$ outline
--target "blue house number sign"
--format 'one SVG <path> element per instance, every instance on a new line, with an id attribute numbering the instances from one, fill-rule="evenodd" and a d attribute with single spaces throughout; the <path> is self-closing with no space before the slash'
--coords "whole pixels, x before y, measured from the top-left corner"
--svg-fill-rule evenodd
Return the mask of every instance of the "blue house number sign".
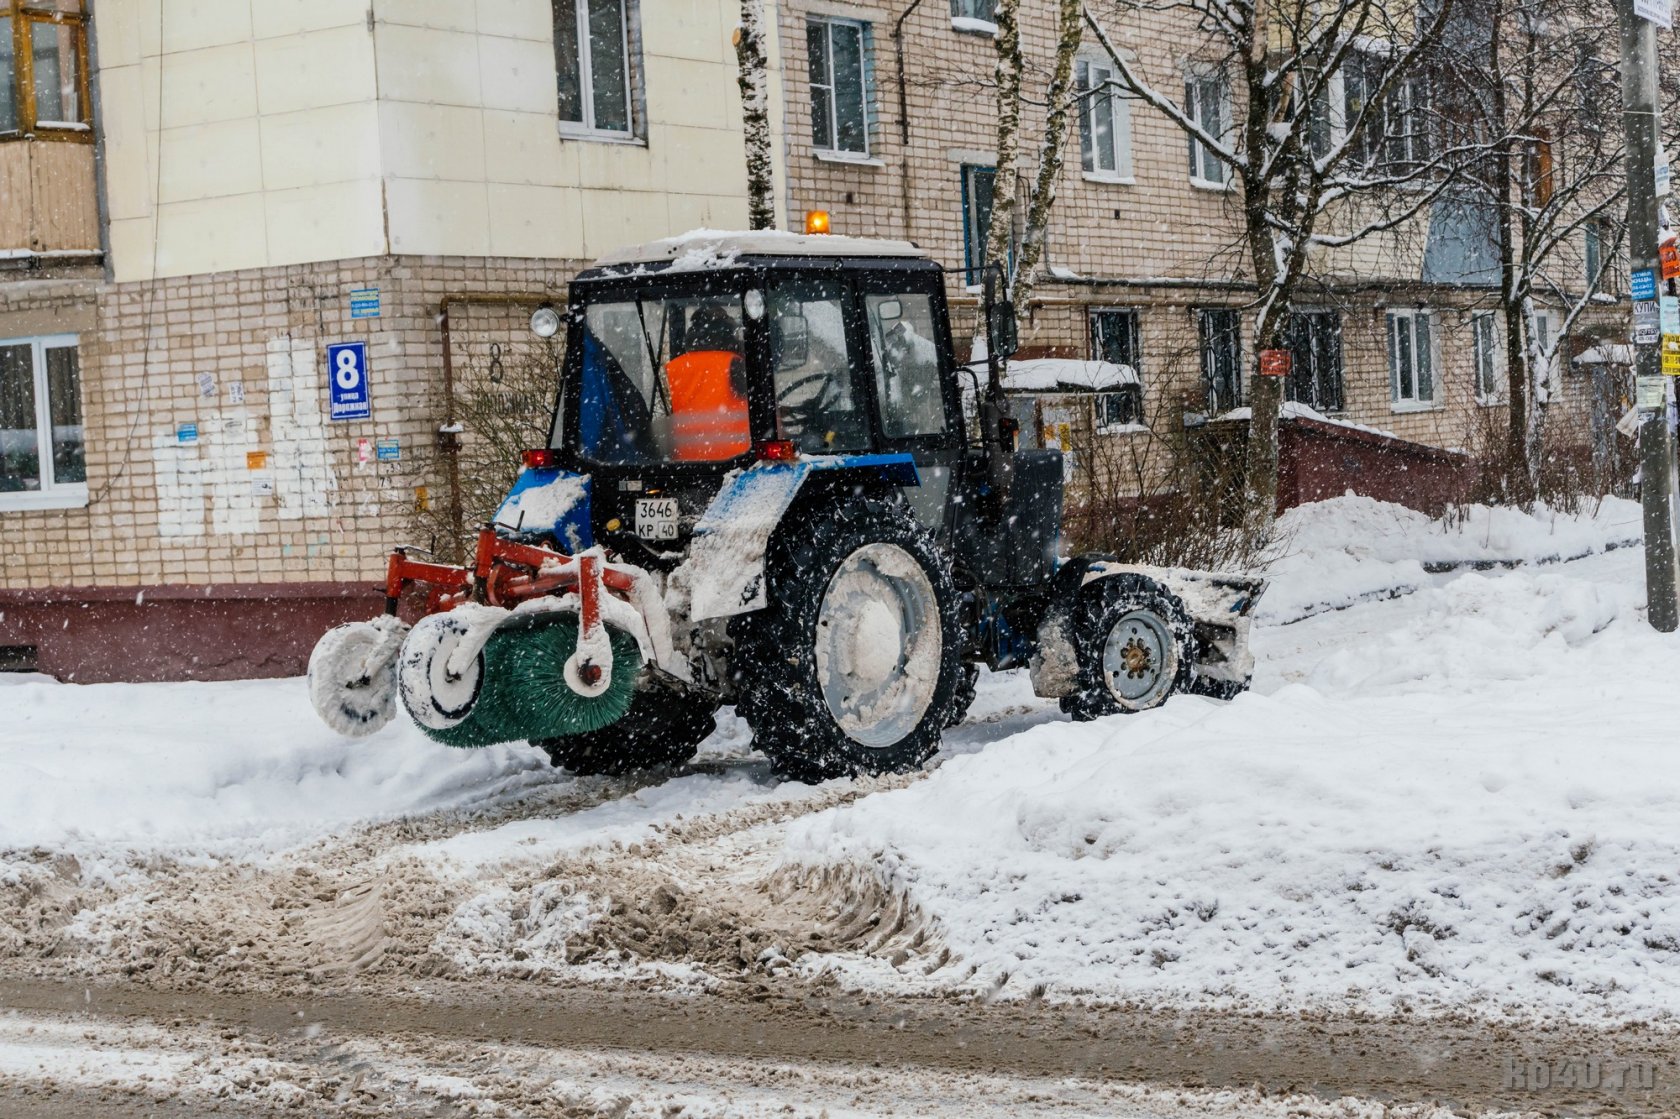
<path id="1" fill-rule="evenodd" d="M 327 345 L 330 397 L 330 420 L 343 421 L 369 418 L 371 413 L 366 348 L 366 342 L 348 342 Z"/>

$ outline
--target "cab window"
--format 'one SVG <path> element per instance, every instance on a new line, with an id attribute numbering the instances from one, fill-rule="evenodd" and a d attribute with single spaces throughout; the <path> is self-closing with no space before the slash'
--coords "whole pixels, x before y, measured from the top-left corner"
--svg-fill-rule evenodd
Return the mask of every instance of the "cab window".
<path id="1" fill-rule="evenodd" d="M 941 388 L 939 359 L 931 297 L 923 293 L 864 295 L 873 359 L 875 380 L 884 434 L 890 438 L 944 434 L 948 425 Z"/>
<path id="2" fill-rule="evenodd" d="M 775 393 L 778 437 L 794 441 L 804 453 L 818 454 L 868 449 L 870 432 L 854 390 L 845 323 L 847 294 L 843 283 L 819 279 L 802 279 L 781 283 L 771 288 L 769 314 L 771 360 Z"/>

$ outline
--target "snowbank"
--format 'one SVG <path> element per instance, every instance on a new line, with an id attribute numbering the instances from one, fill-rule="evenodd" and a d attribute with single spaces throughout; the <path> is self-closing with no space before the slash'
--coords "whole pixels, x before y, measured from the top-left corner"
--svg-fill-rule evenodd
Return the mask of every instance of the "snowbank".
<path id="1" fill-rule="evenodd" d="M 1010 392 L 1105 391 L 1125 385 L 1138 383 L 1138 376 L 1132 367 L 1099 360 L 1045 358 L 1008 361 L 1002 386 Z"/>
<path id="2" fill-rule="evenodd" d="M 405 717 L 367 739 L 349 740 L 321 725 L 307 701 L 302 680 L 94 686 L 25 683 L 5 689 L 5 734 L 0 739 L 0 849 L 42 847 L 73 852 L 97 849 L 183 847 L 233 853 L 271 849 L 351 823 L 482 800 L 555 779 L 546 757 L 524 745 L 457 751 L 426 740 Z"/>
<path id="3" fill-rule="evenodd" d="M 805 966 L 835 968 L 852 984 L 987 992 L 1285 1009 L 1440 1009 L 1612 1019 L 1667 1018 L 1680 1003 L 1680 847 L 1671 824 L 1680 805 L 1680 754 L 1672 746 L 1680 702 L 1661 681 L 1680 672 L 1680 639 L 1654 634 L 1642 620 L 1641 553 L 1632 548 L 1553 568 L 1424 577 L 1419 559 L 1544 558 L 1607 540 L 1629 507 L 1609 504 L 1595 519 L 1518 520 L 1499 512 L 1474 514 L 1465 530 L 1447 532 L 1393 508 L 1352 498 L 1298 516 L 1297 567 L 1277 579 L 1282 598 L 1309 601 L 1326 553 L 1391 575 L 1405 563 L 1420 585 L 1409 596 L 1256 630 L 1257 689 L 1227 705 L 1186 696 L 1141 716 L 1040 726 L 948 762 L 926 781 L 794 822 L 783 855 L 786 874 L 816 869 L 873 876 L 940 929 L 926 949 L 896 970 L 879 961 L 834 955 Z"/>
<path id="4" fill-rule="evenodd" d="M 1639 504 L 1610 496 L 1590 513 L 1574 516 L 1543 508 L 1531 515 L 1513 509 L 1472 506 L 1451 525 L 1398 505 L 1350 495 L 1291 509 L 1279 520 L 1279 557 L 1267 566 L 1272 583 L 1260 608 L 1261 621 L 1288 622 L 1328 609 L 1340 609 L 1358 602 L 1410 593 L 1427 583 L 1429 572 L 1464 565 L 1547 564 L 1639 543 L 1643 531 Z"/>

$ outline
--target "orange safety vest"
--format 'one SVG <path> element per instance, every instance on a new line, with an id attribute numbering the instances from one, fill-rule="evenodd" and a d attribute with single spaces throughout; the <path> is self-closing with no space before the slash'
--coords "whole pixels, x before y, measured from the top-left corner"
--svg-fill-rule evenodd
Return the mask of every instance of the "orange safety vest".
<path id="1" fill-rule="evenodd" d="M 686 353 L 668 361 L 665 368 L 671 396 L 673 456 L 677 461 L 721 461 L 747 452 L 751 445 L 748 404 L 731 386 L 730 369 L 739 356 L 729 351 L 707 350 Z"/>

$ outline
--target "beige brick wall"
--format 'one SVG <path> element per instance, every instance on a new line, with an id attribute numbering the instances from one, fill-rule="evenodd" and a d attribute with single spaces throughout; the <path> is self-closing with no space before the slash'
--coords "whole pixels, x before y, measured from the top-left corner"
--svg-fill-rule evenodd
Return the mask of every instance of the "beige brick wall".
<path id="1" fill-rule="evenodd" d="M 315 265 L 299 265 L 122 284 L 83 280 L 0 285 L 0 323 L 37 312 L 84 319 L 80 343 L 89 500 L 85 509 L 0 513 L 0 587 L 71 586 L 377 579 L 390 545 L 413 540 L 415 486 L 426 485 L 434 504 L 447 499 L 436 457 L 435 432 L 444 416 L 438 307 L 444 293 L 547 293 L 563 301 L 565 282 L 579 262 L 421 257 L 375 257 Z M 465 375 L 487 361 L 492 341 L 510 362 L 534 342 L 520 309 L 476 307 L 469 298 L 456 306 L 455 360 Z M 325 345 L 358 339 L 368 344 L 373 417 L 368 421 L 328 422 Z M 371 319 L 351 319 L 348 292 L 369 285 L 381 289 L 382 315 Z M 397 462 L 360 461 L 359 444 L 397 438 L 403 457 Z M 180 444 L 176 432 L 189 423 L 199 430 L 197 443 Z"/>

